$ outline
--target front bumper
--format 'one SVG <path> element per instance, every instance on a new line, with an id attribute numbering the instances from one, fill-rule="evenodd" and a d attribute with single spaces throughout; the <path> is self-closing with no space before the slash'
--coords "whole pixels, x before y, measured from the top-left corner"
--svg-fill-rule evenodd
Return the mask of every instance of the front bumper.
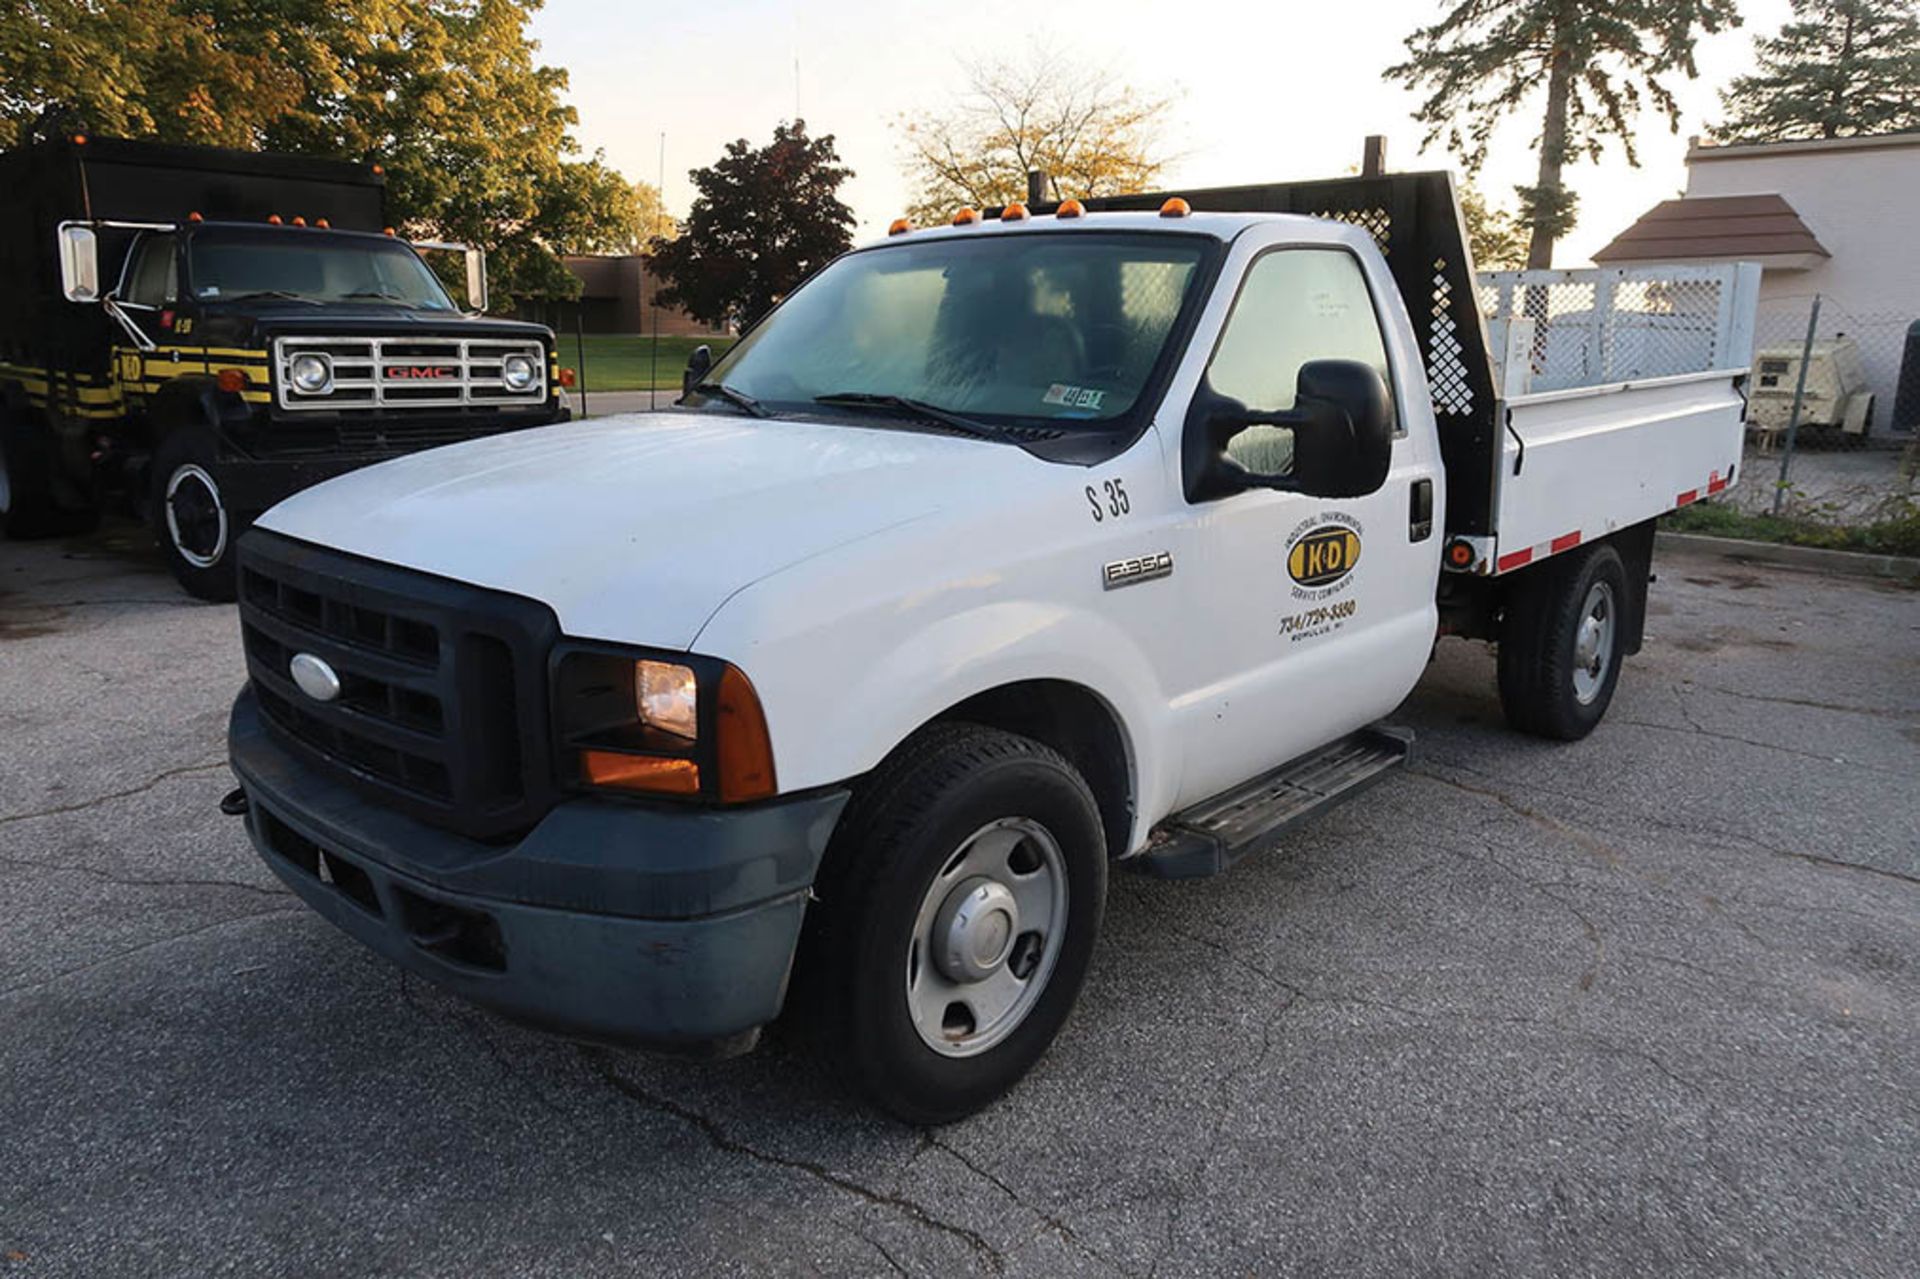
<path id="1" fill-rule="evenodd" d="M 249 690 L 238 697 L 230 719 L 230 762 L 248 798 L 247 829 L 258 854 L 284 883 L 336 926 L 402 967 L 498 1013 L 557 1033 L 600 1041 L 690 1050 L 738 1046 L 781 1010 L 808 891 L 848 793 L 837 790 L 735 810 L 647 807 L 585 797 L 560 804 L 515 844 L 476 842 L 396 813 L 313 769 L 272 737 Z"/>

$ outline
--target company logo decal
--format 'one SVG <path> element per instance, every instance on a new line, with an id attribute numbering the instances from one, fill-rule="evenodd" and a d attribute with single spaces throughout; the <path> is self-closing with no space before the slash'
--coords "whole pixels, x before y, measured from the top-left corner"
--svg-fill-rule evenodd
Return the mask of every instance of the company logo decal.
<path id="1" fill-rule="evenodd" d="M 1288 552 L 1287 564 L 1289 575 L 1303 588 L 1320 588 L 1329 587 L 1343 580 L 1355 569 L 1361 555 L 1361 538 L 1356 530 L 1342 524 L 1328 523 L 1310 529 L 1296 536 Z"/>
<path id="2" fill-rule="evenodd" d="M 451 379 L 457 376 L 457 369 L 445 366 L 390 366 L 385 369 L 385 376 L 390 380 L 440 380 Z"/>

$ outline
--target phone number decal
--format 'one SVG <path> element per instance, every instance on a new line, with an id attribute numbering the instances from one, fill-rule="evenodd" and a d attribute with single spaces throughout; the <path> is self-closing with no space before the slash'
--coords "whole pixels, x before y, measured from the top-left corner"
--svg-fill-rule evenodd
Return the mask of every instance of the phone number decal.
<path id="1" fill-rule="evenodd" d="M 1281 618 L 1279 633 L 1294 642 L 1326 634 L 1338 629 L 1357 611 L 1357 600 L 1350 599 L 1308 610 Z"/>

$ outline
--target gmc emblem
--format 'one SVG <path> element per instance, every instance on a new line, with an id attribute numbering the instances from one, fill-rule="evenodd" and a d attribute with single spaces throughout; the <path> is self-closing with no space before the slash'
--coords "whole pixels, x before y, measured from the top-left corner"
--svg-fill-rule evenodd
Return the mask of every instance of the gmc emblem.
<path id="1" fill-rule="evenodd" d="M 390 366 L 385 369 L 385 377 L 390 380 L 435 380 L 450 379 L 457 376 L 457 369 L 445 366 Z"/>

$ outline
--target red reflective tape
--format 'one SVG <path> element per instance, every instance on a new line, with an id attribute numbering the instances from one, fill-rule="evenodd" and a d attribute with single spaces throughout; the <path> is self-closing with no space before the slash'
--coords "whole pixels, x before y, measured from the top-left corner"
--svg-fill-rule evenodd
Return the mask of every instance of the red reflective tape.
<path id="1" fill-rule="evenodd" d="M 1719 493 L 1728 487 L 1728 480 L 1720 478 L 1716 478 L 1709 482 L 1706 492 L 1710 495 Z"/>
<path id="2" fill-rule="evenodd" d="M 1678 495 L 1675 506 L 1682 507 L 1696 501 L 1699 495 L 1699 491 L 1697 490 L 1689 490 Z"/>
<path id="3" fill-rule="evenodd" d="M 1496 562 L 1496 572 L 1503 572 L 1528 564 L 1531 560 L 1534 552 L 1530 547 L 1499 557 Z"/>
<path id="4" fill-rule="evenodd" d="M 1580 544 L 1582 537 L 1581 532 L 1577 530 L 1553 539 L 1550 544 L 1550 554 L 1557 554 L 1575 547 Z"/>

